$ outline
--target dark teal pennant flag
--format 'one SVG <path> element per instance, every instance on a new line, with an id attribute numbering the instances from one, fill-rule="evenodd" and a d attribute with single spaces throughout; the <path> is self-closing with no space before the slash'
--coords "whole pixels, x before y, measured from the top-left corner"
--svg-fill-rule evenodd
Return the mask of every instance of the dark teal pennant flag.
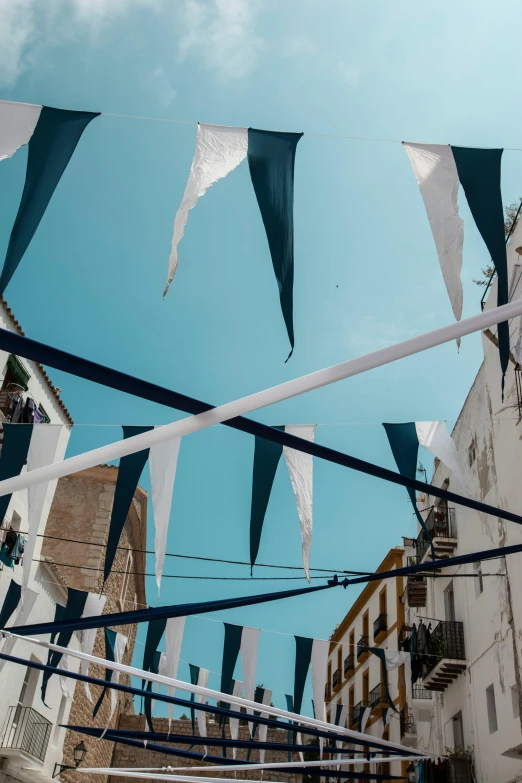
<path id="1" fill-rule="evenodd" d="M 12 229 L 6 256 L 0 279 L 0 296 L 5 290 L 34 235 L 56 188 L 71 158 L 85 128 L 99 113 L 73 111 L 50 108 L 44 106 L 28 146 L 28 155 L 25 185 L 15 222 Z"/>
<path id="2" fill-rule="evenodd" d="M 88 594 L 88 592 L 79 590 L 72 588 L 68 588 L 66 605 L 60 613 L 63 621 L 75 620 L 81 617 L 84 610 Z M 72 637 L 73 629 L 69 630 L 64 630 L 59 632 L 56 644 L 62 647 L 67 647 Z M 49 651 L 48 662 L 49 666 L 58 667 L 62 658 L 62 653 L 58 651 Z M 41 693 L 41 697 L 44 704 L 45 704 L 46 691 L 48 682 L 51 676 L 51 672 L 45 671 L 42 678 Z M 58 606 L 55 613 L 55 621 L 57 620 Z"/>
<path id="3" fill-rule="evenodd" d="M 111 662 L 115 662 L 115 654 L 116 632 L 110 629 L 106 628 L 104 629 L 105 635 L 105 659 Z M 106 693 L 108 687 L 105 687 L 102 692 L 93 710 L 93 719 L 95 718 L 100 708 Z M 109 682 L 112 681 L 113 670 L 106 667 L 105 676 L 105 680 Z"/>
<path id="4" fill-rule="evenodd" d="M 152 720 L 152 685 L 153 685 L 152 681 L 147 681 L 146 692 L 151 693 L 151 697 L 145 697 L 145 714 L 147 723 L 151 732 L 154 731 Z M 150 667 L 150 671 L 154 674 L 158 674 L 160 662 L 161 654 L 158 650 L 154 654 Z"/>
<path id="5" fill-rule="evenodd" d="M 335 725 L 339 726 L 340 722 L 340 720 L 343 708 L 343 705 L 338 703 L 336 706 L 335 718 L 334 721 Z"/>
<path id="6" fill-rule="evenodd" d="M 104 582 L 108 577 L 113 564 L 122 531 L 136 490 L 144 467 L 148 459 L 150 449 L 145 449 L 138 452 L 122 457 L 120 461 L 108 536 L 104 568 Z M 122 426 L 124 439 L 150 431 L 154 427 Z"/>
<path id="7" fill-rule="evenodd" d="M 3 433 L 3 437 L 2 446 L 0 454 L 0 480 L 8 479 L 20 474 L 27 460 L 28 453 L 33 430 L 33 424 L 11 424 L 5 423 L 2 425 Z M 0 497 L 0 521 L 4 518 L 12 496 L 11 494 Z"/>
<path id="8" fill-rule="evenodd" d="M 255 440 L 250 526 L 250 556 L 251 568 L 255 563 L 258 553 L 265 515 L 279 461 L 283 451 L 283 445 L 256 436 Z M 285 430 L 281 425 L 273 429 Z"/>
<path id="9" fill-rule="evenodd" d="M 391 709 L 396 712 L 398 711 L 395 706 L 392 699 L 389 691 L 388 676 L 385 653 L 384 649 L 371 647 L 368 647 L 369 651 L 371 652 L 379 658 L 381 662 L 382 682 L 383 682 L 385 690 L 388 703 Z"/>
<path id="10" fill-rule="evenodd" d="M 20 600 L 21 592 L 21 586 L 13 580 L 11 580 L 0 611 L 0 629 L 4 628 L 16 609 Z"/>
<path id="11" fill-rule="evenodd" d="M 501 188 L 501 167 L 502 149 L 484 149 L 451 146 L 460 181 L 477 227 L 490 253 L 497 275 L 497 307 L 508 303 L 508 279 L 506 246 Z M 509 340 L 509 325 L 507 321 L 498 325 L 499 350 L 502 375 L 502 400 L 504 389 L 504 379 L 509 360 L 510 347 Z"/>
<path id="12" fill-rule="evenodd" d="M 416 478 L 417 463 L 418 457 L 418 440 L 416 428 L 414 422 L 393 424 L 383 423 L 398 470 L 402 475 L 412 479 Z M 417 518 L 429 541 L 431 548 L 432 559 L 435 560 L 435 554 L 431 536 L 421 515 L 417 507 L 415 490 L 411 487 L 407 487 L 408 492 Z"/>
<path id="13" fill-rule="evenodd" d="M 189 663 L 190 675 L 190 681 L 192 685 L 197 685 L 199 680 L 200 667 Z M 195 736 L 195 712 L 194 708 L 191 708 L 191 716 L 192 732 Z M 191 695 L 191 702 L 195 702 L 195 695 L 193 692 Z"/>
<path id="14" fill-rule="evenodd" d="M 234 671 L 240 649 L 243 626 L 224 623 L 225 634 L 224 641 L 221 680 L 221 690 L 223 693 L 232 694 L 234 681 L 233 678 Z"/>
<path id="15" fill-rule="evenodd" d="M 292 354 L 294 346 L 293 311 L 294 256 L 294 235 L 293 216 L 294 194 L 294 171 L 296 147 L 303 134 L 267 131 L 248 128 L 248 164 L 254 189 L 267 235 L 274 270 L 278 285 L 281 307 L 291 347 L 289 358 Z"/>
<path id="16" fill-rule="evenodd" d="M 144 650 L 143 663 L 143 671 L 152 671 L 152 668 L 159 644 L 163 636 L 166 626 L 167 618 L 161 619 L 153 619 L 148 622 L 147 632 Z M 142 680 L 142 689 L 145 689 L 145 680 Z"/>
<path id="17" fill-rule="evenodd" d="M 293 698 L 294 706 L 294 712 L 300 715 L 305 684 L 311 660 L 311 656 L 313 643 L 313 639 L 305 637 L 295 636 L 296 650 L 294 688 L 294 694 Z"/>

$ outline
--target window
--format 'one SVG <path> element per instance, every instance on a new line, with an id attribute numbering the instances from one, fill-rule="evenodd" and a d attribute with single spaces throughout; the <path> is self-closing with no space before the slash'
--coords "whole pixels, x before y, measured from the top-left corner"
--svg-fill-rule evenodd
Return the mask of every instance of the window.
<path id="1" fill-rule="evenodd" d="M 481 562 L 477 562 L 479 563 L 474 563 L 475 583 L 475 587 L 476 599 L 483 593 L 483 584 L 482 567 Z"/>
<path id="2" fill-rule="evenodd" d="M 337 684 L 339 688 L 342 683 L 343 675 L 342 665 L 343 665 L 342 659 L 342 655 L 343 647 L 340 643 L 337 653 L 337 659 L 338 679 Z"/>
<path id="3" fill-rule="evenodd" d="M 129 552 L 125 569 L 125 573 L 123 577 L 122 588 L 120 594 L 119 602 L 123 611 L 125 608 L 125 602 L 130 576 L 132 569 L 132 554 L 133 553 Z"/>
<path id="4" fill-rule="evenodd" d="M 464 749 L 464 740 L 463 727 L 462 714 L 460 711 L 452 718 L 453 732 L 454 749 Z"/>
<path id="5" fill-rule="evenodd" d="M 444 591 L 445 617 L 446 621 L 455 621 L 455 607 L 453 585 L 452 581 Z"/>
<path id="6" fill-rule="evenodd" d="M 494 688 L 493 684 L 486 688 L 486 700 L 488 720 L 489 730 L 489 734 L 495 733 L 498 729 L 498 725 L 496 707 Z"/>
<path id="7" fill-rule="evenodd" d="M 510 689 L 511 695 L 513 714 L 513 718 L 518 719 L 520 715 L 519 703 L 518 694 L 518 690 L 516 685 L 512 685 Z"/>
<path id="8" fill-rule="evenodd" d="M 349 690 L 349 719 L 353 724 L 354 720 L 354 716 L 353 714 L 354 710 L 355 698 L 355 693 L 354 686 L 352 686 Z"/>
<path id="9" fill-rule="evenodd" d="M 385 586 L 379 595 L 379 615 L 386 614 L 387 610 L 387 591 Z"/>
<path id="10" fill-rule="evenodd" d="M 370 612 L 366 611 L 363 616 L 362 625 L 362 635 L 366 637 L 369 637 L 369 613 Z"/>
<path id="11" fill-rule="evenodd" d="M 369 702 L 369 672 L 367 668 L 363 675 L 363 702 L 366 706 Z"/>

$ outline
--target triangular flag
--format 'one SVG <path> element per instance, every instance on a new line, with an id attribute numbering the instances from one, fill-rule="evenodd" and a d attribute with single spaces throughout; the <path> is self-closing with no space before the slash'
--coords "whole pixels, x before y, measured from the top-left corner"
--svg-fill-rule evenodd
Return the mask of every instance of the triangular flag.
<path id="1" fill-rule="evenodd" d="M 305 684 L 311 660 L 314 640 L 306 637 L 295 636 L 296 650 L 294 688 L 293 700 L 295 713 L 300 714 L 301 710 Z M 322 698 L 324 701 L 324 690 L 323 688 Z"/>
<path id="2" fill-rule="evenodd" d="M 107 595 L 88 593 L 86 601 L 84 611 L 85 616 L 90 616 L 101 615 L 105 606 Z M 81 636 L 80 648 L 81 652 L 91 656 L 96 638 L 99 628 L 83 629 Z M 81 658 L 80 663 L 80 672 L 86 676 L 88 673 L 89 663 Z M 87 697 L 92 704 L 92 698 L 89 683 L 84 683 Z"/>
<path id="3" fill-rule="evenodd" d="M 112 566 L 125 522 L 144 467 L 149 456 L 149 448 L 121 457 L 118 471 L 106 550 L 104 568 L 104 583 L 107 579 Z M 141 427 L 136 426 L 122 426 L 124 439 L 150 431 L 154 428 L 150 426 Z"/>
<path id="4" fill-rule="evenodd" d="M 310 582 L 309 563 L 312 535 L 313 511 L 313 456 L 284 446 L 283 451 L 285 459 L 289 472 L 295 496 L 300 523 L 302 546 L 303 563 L 306 576 Z M 304 425 L 294 426 L 286 425 L 285 432 L 309 441 L 314 442 L 316 425 Z"/>
<path id="5" fill-rule="evenodd" d="M 177 437 L 154 446 L 150 448 L 149 461 L 152 501 L 155 529 L 155 539 L 154 543 L 156 560 L 155 569 L 159 599 L 160 584 L 163 571 L 167 540 L 167 535 L 172 503 L 172 498 L 181 438 Z"/>
<path id="6" fill-rule="evenodd" d="M 233 676 L 241 645 L 243 627 L 227 623 L 224 623 L 225 634 L 224 639 L 223 655 L 221 675 L 221 692 L 231 694 L 233 686 Z"/>
<path id="7" fill-rule="evenodd" d="M 255 442 L 250 523 L 250 557 L 251 567 L 255 564 L 259 548 L 264 520 L 276 472 L 283 449 L 283 445 L 255 436 Z M 283 430 L 282 426 L 275 429 Z"/>
<path id="8" fill-rule="evenodd" d="M 259 742 L 265 743 L 267 738 L 268 725 L 264 724 L 259 724 Z M 270 705 L 272 696 L 272 690 L 267 689 L 263 689 L 263 694 L 261 703 L 265 705 Z M 259 754 L 260 764 L 264 763 L 265 753 L 265 749 L 260 749 Z M 261 712 L 261 717 L 266 718 L 270 716 L 265 712 Z"/>
<path id="9" fill-rule="evenodd" d="M 188 220 L 188 212 L 195 207 L 199 197 L 203 196 L 209 187 L 232 171 L 247 157 L 248 133 L 247 128 L 241 128 L 201 124 L 198 123 L 195 152 L 189 176 L 181 204 L 175 218 L 171 253 L 169 259 L 167 284 L 164 293 L 164 297 L 177 270 L 178 262 L 178 252 L 177 247 L 184 234 L 184 230 Z"/>
<path id="10" fill-rule="evenodd" d="M 12 624 L 13 627 L 18 627 L 26 623 L 37 599 L 38 593 L 28 588 L 25 592 L 23 604 L 18 604 L 18 610 Z M 16 637 L 4 638 L 4 642 L 0 650 L 4 655 L 11 655 L 17 641 Z M 0 628 L 5 627 L 5 621 L 2 617 L 3 607 L 0 611 Z M 0 661 L 0 672 L 6 663 L 5 658 Z"/>
<path id="11" fill-rule="evenodd" d="M 167 618 L 166 627 L 166 676 L 176 679 L 177 677 L 183 637 L 186 618 L 184 617 Z M 168 709 L 169 731 L 170 729 L 173 711 L 173 704 L 169 704 Z M 172 697 L 175 695 L 175 688 L 168 686 L 167 691 L 168 695 Z"/>
<path id="12" fill-rule="evenodd" d="M 197 710 L 197 720 L 200 737 L 206 737 L 207 735 L 206 713 L 202 710 Z M 208 688 L 209 669 L 200 668 L 197 683 L 200 687 Z M 197 702 L 205 704 L 207 703 L 206 697 L 203 695 L 197 695 Z M 207 749 L 205 746 L 205 753 L 207 753 Z"/>
<path id="13" fill-rule="evenodd" d="M 43 106 L 6 101 L 2 100 L 0 104 L 0 161 L 12 157 L 19 148 L 29 143 L 36 126 Z"/>
<path id="14" fill-rule="evenodd" d="M 155 659 L 158 652 L 158 647 L 166 628 L 167 618 L 149 620 L 147 630 L 144 650 L 143 663 L 142 667 L 144 671 L 153 671 L 152 667 L 154 666 Z M 142 689 L 146 688 L 146 681 L 142 679 Z"/>
<path id="15" fill-rule="evenodd" d="M 461 469 L 457 448 L 453 439 L 447 430 L 446 421 L 424 421 L 422 422 L 415 422 L 416 431 L 419 444 L 429 451 L 449 468 L 460 486 L 459 490 L 469 497 L 472 497 Z"/>
<path id="16" fill-rule="evenodd" d="M 243 673 L 245 698 L 253 701 L 255 694 L 255 683 L 260 629 L 244 626 L 242 630 L 240 650 L 241 654 L 241 660 Z M 252 714 L 252 708 L 247 708 L 247 713 Z M 252 723 L 249 723 L 250 733 L 252 730 Z"/>
<path id="17" fill-rule="evenodd" d="M 105 646 L 105 660 L 111 662 L 115 662 L 116 631 L 108 628 L 104 628 Z M 100 708 L 108 688 L 105 686 L 102 691 L 93 710 L 93 719 L 95 718 Z M 109 682 L 111 682 L 113 677 L 114 669 L 106 667 L 104 679 Z"/>
<path id="18" fill-rule="evenodd" d="M 41 523 L 45 523 L 50 508 L 50 504 L 44 521 L 42 518 L 46 496 L 49 484 L 43 482 L 28 487 L 28 535 L 24 553 L 23 564 L 22 592 L 25 592 L 29 582 L 30 574 L 36 542 Z M 31 471 L 53 463 L 56 457 L 62 426 L 49 424 L 34 424 L 27 457 L 27 470 Z"/>
<path id="19" fill-rule="evenodd" d="M 0 454 L 0 480 L 4 480 L 20 474 L 27 460 L 33 428 L 33 424 L 14 424 L 2 423 L 3 437 L 2 446 Z M 0 521 L 5 517 L 11 498 L 11 494 L 0 496 Z"/>
<path id="20" fill-rule="evenodd" d="M 231 738 L 234 740 L 238 740 L 239 728 L 239 718 L 235 718 L 229 717 L 229 726 Z M 242 697 L 243 689 L 243 682 L 236 680 L 234 682 L 232 696 Z M 239 710 L 238 705 L 231 701 L 231 705 L 230 709 L 235 710 Z M 233 747 L 233 758 L 236 759 L 236 747 Z"/>
<path id="21" fill-rule="evenodd" d="M 294 251 L 294 231 L 293 218 L 294 196 L 294 171 L 296 147 L 303 134 L 268 131 L 248 128 L 248 161 L 251 178 L 266 232 L 274 270 L 278 285 L 281 307 L 291 347 L 289 359 L 293 352 L 294 346 L 293 311 Z"/>
<path id="22" fill-rule="evenodd" d="M 50 108 L 45 106 L 41 110 L 36 125 L 29 142 L 26 177 L 24 188 L 15 222 L 12 229 L 6 256 L 0 279 L 0 296 L 4 292 L 35 233 L 56 188 L 86 127 L 99 113 L 73 111 Z"/>
<path id="23" fill-rule="evenodd" d="M 21 595 L 21 586 L 13 580 L 11 580 L 0 611 L 0 629 L 4 628 L 15 611 L 19 603 Z"/>

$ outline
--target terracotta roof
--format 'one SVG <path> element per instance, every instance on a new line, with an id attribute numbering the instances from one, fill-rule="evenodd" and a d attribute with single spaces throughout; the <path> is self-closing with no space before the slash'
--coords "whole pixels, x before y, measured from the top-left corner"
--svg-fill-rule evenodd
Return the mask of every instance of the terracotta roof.
<path id="1" fill-rule="evenodd" d="M 70 424 L 73 425 L 74 423 L 70 413 L 61 398 L 59 393 L 41 364 L 37 362 L 34 362 L 41 372 L 45 381 L 52 392 L 63 411 Z M 20 324 L 14 315 L 6 300 L 2 297 L 0 297 L 1 302 L 5 311 L 9 317 L 13 325 L 16 332 L 21 335 L 26 336 Z"/>

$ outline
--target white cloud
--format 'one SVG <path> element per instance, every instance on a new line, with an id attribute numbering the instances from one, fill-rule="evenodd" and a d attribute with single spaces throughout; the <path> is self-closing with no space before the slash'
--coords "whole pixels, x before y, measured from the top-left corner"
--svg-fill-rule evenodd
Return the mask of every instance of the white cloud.
<path id="1" fill-rule="evenodd" d="M 317 45 L 310 37 L 305 34 L 298 34 L 289 37 L 285 44 L 284 52 L 287 56 L 306 55 L 313 55 L 317 54 L 319 50 Z"/>
<path id="2" fill-rule="evenodd" d="M 192 56 L 213 73 L 218 81 L 241 81 L 250 73 L 257 60 L 264 45 L 262 37 L 258 35 L 255 29 L 255 23 L 261 7 L 261 0 L 184 0 L 181 18 L 182 27 L 178 45 L 180 60 Z"/>
<path id="3" fill-rule="evenodd" d="M 352 88 L 356 88 L 359 84 L 361 76 L 361 69 L 358 67 L 342 61 L 337 61 L 337 68 L 340 75 L 344 82 Z"/>
<path id="4" fill-rule="evenodd" d="M 173 102 L 176 97 L 177 93 L 173 87 L 169 78 L 162 66 L 158 65 L 149 72 L 146 79 L 146 87 L 155 94 L 159 104 L 162 108 L 166 108 Z"/>
<path id="5" fill-rule="evenodd" d="M 90 34 L 96 34 L 103 23 L 129 11 L 133 7 L 145 5 L 157 6 L 161 0 L 44 0 L 0 0 L 0 86 L 12 87 L 22 73 L 42 56 L 44 50 L 56 45 L 64 38 L 81 32 L 87 27 Z"/>

